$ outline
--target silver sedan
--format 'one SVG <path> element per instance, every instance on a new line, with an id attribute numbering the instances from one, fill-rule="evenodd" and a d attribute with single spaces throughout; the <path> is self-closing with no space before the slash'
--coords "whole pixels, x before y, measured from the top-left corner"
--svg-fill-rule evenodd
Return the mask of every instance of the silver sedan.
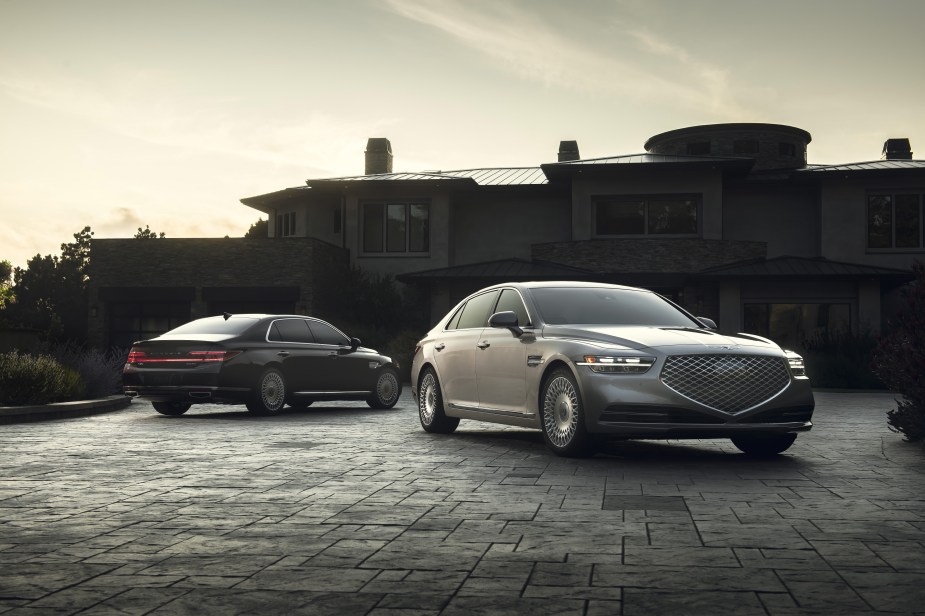
<path id="1" fill-rule="evenodd" d="M 575 282 L 535 282 L 496 285 L 476 292 L 458 304 L 418 343 L 412 363 L 412 390 L 417 401 L 421 425 L 427 432 L 452 433 L 463 418 L 541 429 L 547 446 L 557 454 L 572 456 L 591 454 L 598 436 L 644 439 L 729 437 L 740 450 L 755 455 L 775 455 L 789 448 L 799 432 L 811 430 L 814 399 L 801 357 L 767 339 L 751 334 L 722 335 L 711 320 L 695 317 L 662 296 L 643 289 L 615 285 Z"/>

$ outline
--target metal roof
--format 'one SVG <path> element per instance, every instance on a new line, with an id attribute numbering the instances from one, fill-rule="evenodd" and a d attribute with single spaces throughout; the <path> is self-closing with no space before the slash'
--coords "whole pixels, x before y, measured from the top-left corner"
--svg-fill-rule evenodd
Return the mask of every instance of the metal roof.
<path id="1" fill-rule="evenodd" d="M 763 260 L 753 260 L 701 270 L 702 275 L 725 277 L 844 277 L 885 276 L 911 276 L 911 272 L 905 270 L 833 261 L 822 258 L 807 258 L 787 256 Z"/>
<path id="2" fill-rule="evenodd" d="M 907 170 L 925 170 L 925 160 L 881 160 L 865 162 L 849 163 L 833 165 L 813 165 L 797 171 L 799 173 L 849 172 L 860 171 L 884 171 Z"/>
<path id="3" fill-rule="evenodd" d="M 307 180 L 308 185 L 317 184 L 360 182 L 421 181 L 471 181 L 480 186 L 504 186 L 541 185 L 549 183 L 541 168 L 537 167 L 518 167 L 516 168 L 482 168 L 463 170 L 441 171 L 426 171 L 414 173 L 393 173 L 314 179 Z"/>
<path id="4" fill-rule="evenodd" d="M 539 261 L 529 261 L 522 259 L 514 258 L 449 267 L 402 274 L 396 276 L 400 280 L 414 280 L 456 278 L 487 278 L 513 280 L 556 279 L 589 276 L 594 274 L 588 270 L 555 263 Z"/>
<path id="5" fill-rule="evenodd" d="M 637 154 L 587 159 L 546 164 L 542 167 L 557 167 L 591 165 L 634 164 L 663 164 L 725 162 L 745 162 L 752 163 L 755 159 L 744 157 L 725 157 L 690 155 L 677 155 L 645 153 Z"/>

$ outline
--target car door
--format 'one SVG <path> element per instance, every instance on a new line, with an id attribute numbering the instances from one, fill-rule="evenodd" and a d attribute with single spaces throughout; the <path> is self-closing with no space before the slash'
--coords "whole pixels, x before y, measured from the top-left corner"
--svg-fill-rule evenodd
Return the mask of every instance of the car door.
<path id="1" fill-rule="evenodd" d="M 372 371 L 369 366 L 369 355 L 351 350 L 350 339 L 344 334 L 326 322 L 316 319 L 308 319 L 307 322 L 316 343 L 322 351 L 324 359 L 318 376 L 321 383 L 319 390 L 335 392 L 358 391 L 372 391 Z"/>
<path id="2" fill-rule="evenodd" d="M 529 343 L 535 339 L 531 336 L 516 337 L 509 329 L 487 327 L 481 332 L 477 346 L 475 366 L 479 395 L 479 407 L 486 410 L 498 410 L 521 413 L 526 412 L 526 362 Z M 501 291 L 497 304 L 491 312 L 514 311 L 518 316 L 518 322 L 521 327 L 530 325 L 530 318 L 519 294 L 516 290 L 508 288 Z"/>
<path id="3" fill-rule="evenodd" d="M 476 377 L 475 364 L 477 346 L 481 335 L 486 326 L 489 313 L 496 301 L 498 294 L 496 289 L 470 298 L 462 308 L 459 319 L 452 319 L 455 328 L 444 331 L 434 348 L 435 359 L 441 382 L 444 398 L 448 404 L 474 408 L 478 407 L 478 385 Z"/>
<path id="4" fill-rule="evenodd" d="M 304 319 L 298 318 L 284 318 L 273 321 L 269 329 L 267 338 L 274 346 L 275 359 L 281 364 L 287 390 L 291 392 L 313 390 L 316 386 L 316 382 L 319 369 L 322 365 L 324 357 L 320 348 L 315 344 L 313 336 Z"/>

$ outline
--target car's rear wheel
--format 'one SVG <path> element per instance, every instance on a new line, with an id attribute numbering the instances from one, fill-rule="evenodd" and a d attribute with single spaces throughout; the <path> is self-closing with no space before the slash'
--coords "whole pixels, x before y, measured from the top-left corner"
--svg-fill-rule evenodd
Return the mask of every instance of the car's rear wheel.
<path id="1" fill-rule="evenodd" d="M 771 456 L 779 454 L 785 451 L 795 442 L 797 435 L 792 433 L 790 434 L 768 435 L 744 435 L 732 437 L 731 440 L 736 447 L 746 454 L 754 456 Z"/>
<path id="2" fill-rule="evenodd" d="M 367 404 L 374 409 L 388 409 L 393 407 L 397 402 L 401 392 L 401 385 L 399 381 L 397 372 L 390 368 L 382 370 L 378 377 L 374 391 L 367 399 Z"/>
<path id="3" fill-rule="evenodd" d="M 452 433 L 458 426 L 460 419 L 455 417 L 449 417 L 445 414 L 441 388 L 435 372 L 429 367 L 423 373 L 419 386 L 418 399 L 419 417 L 421 425 L 425 431 L 433 433 Z"/>
<path id="4" fill-rule="evenodd" d="M 550 449 L 559 455 L 573 457 L 585 456 L 593 454 L 592 441 L 586 429 L 580 393 L 574 377 L 570 371 L 565 368 L 557 368 L 548 375 L 543 385 L 541 398 L 542 428 L 545 442 Z"/>
<path id="5" fill-rule="evenodd" d="M 171 416 L 179 416 L 185 413 L 191 408 L 191 404 L 173 401 L 163 401 L 161 402 L 152 402 L 153 406 L 156 411 L 161 414 Z"/>
<path id="6" fill-rule="evenodd" d="M 282 374 L 276 368 L 269 368 L 263 372 L 257 384 L 256 390 L 251 399 L 246 404 L 248 410 L 258 415 L 275 415 L 281 412 L 285 403 L 285 381 Z"/>

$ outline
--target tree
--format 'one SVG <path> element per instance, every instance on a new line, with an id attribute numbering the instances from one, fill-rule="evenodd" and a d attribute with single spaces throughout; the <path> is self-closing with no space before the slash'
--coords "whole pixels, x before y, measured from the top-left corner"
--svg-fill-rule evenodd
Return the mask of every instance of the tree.
<path id="1" fill-rule="evenodd" d="M 61 256 L 37 255 L 28 261 L 25 269 L 18 267 L 14 269 L 12 290 L 16 301 L 5 308 L 4 313 L 11 323 L 39 330 L 50 340 L 62 340 L 66 339 L 82 342 L 86 339 L 87 325 L 87 292 L 89 276 L 90 244 L 93 234 L 90 227 L 86 227 L 74 234 L 75 242 L 61 244 Z"/>
<path id="2" fill-rule="evenodd" d="M 249 238 L 264 239 L 268 238 L 268 220 L 260 219 L 250 226 L 244 237 Z"/>
<path id="3" fill-rule="evenodd" d="M 146 225 L 145 229 L 138 228 L 138 230 L 134 237 L 136 239 L 161 239 L 166 237 L 165 233 L 163 232 L 158 233 L 150 229 L 149 225 Z"/>
<path id="4" fill-rule="evenodd" d="M 12 289 L 12 280 L 13 268 L 10 260 L 2 260 L 0 263 L 0 311 L 13 302 L 15 296 Z"/>
<path id="5" fill-rule="evenodd" d="M 897 408 L 888 412 L 888 424 L 891 429 L 902 433 L 908 441 L 919 441 L 925 439 L 925 373 L 925 263 L 917 262 L 913 265 L 914 280 L 903 291 L 905 305 L 895 322 L 891 323 L 890 332 L 883 337 L 874 356 L 872 369 L 890 389 L 901 394 L 904 398 L 897 401 Z"/>

